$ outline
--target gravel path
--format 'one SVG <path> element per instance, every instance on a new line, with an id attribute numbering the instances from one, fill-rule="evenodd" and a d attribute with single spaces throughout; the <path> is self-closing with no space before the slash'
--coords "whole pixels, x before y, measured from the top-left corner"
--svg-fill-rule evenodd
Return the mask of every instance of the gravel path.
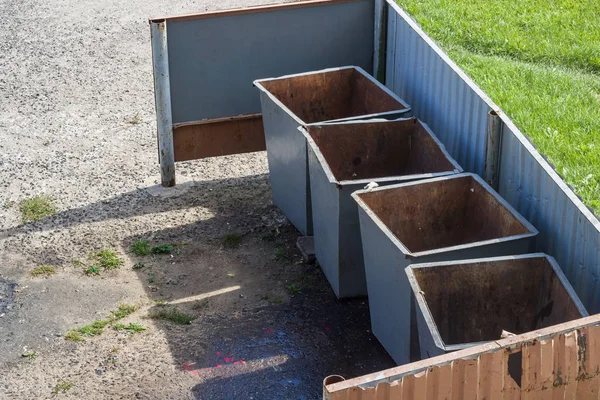
<path id="1" fill-rule="evenodd" d="M 297 234 L 271 204 L 266 155 L 259 153 L 177 163 L 178 188 L 168 191 L 157 190 L 158 174 L 148 17 L 251 5 L 261 3 L 235 0 L 208 1 L 108 0 L 0 0 L 4 23 L 0 39 L 0 398 L 63 398 L 91 399 L 112 398 L 230 399 L 319 398 L 322 377 L 336 372 L 351 377 L 393 365 L 369 331 L 368 311 L 364 301 L 337 302 L 318 268 L 301 263 L 293 245 Z M 77 344 L 64 339 L 67 331 L 109 316 L 120 302 L 135 305 L 137 310 L 122 321 L 141 324 L 146 330 L 134 335 L 113 330 L 110 324 L 101 335 Z M 51 195 L 58 214 L 22 226 L 18 202 L 37 195 Z M 113 248 L 125 263 L 120 268 L 94 277 L 82 273 L 91 252 Z M 171 255 L 138 257 L 126 252 L 131 242 L 139 238 L 176 245 Z M 187 327 L 147 318 L 161 310 L 163 301 L 196 318 Z M 58 273 L 50 278 L 32 278 L 28 273 L 40 264 L 56 266 Z M 241 234 L 241 244 L 230 250 L 220 240 L 227 233 Z M 133 269 L 134 263 L 144 263 L 144 268 Z"/>

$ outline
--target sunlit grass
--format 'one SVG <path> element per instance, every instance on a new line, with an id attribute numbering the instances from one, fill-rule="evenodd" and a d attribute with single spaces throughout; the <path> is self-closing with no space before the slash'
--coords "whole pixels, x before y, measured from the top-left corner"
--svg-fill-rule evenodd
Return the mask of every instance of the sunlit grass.
<path id="1" fill-rule="evenodd" d="M 558 1 L 550 3 L 537 0 L 514 2 L 506 0 L 477 0 L 469 2 L 422 0 L 398 0 L 399 4 L 435 39 L 450 56 L 506 113 L 531 140 L 587 205 L 600 215 L 600 156 L 597 151 L 600 146 L 600 7 L 593 1 Z"/>

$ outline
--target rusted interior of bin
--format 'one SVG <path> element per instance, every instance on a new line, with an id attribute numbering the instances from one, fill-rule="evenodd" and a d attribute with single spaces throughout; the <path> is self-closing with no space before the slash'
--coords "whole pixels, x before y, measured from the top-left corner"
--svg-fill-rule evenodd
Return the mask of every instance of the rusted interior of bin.
<path id="1" fill-rule="evenodd" d="M 394 121 L 363 123 L 347 123 L 311 126 L 305 128 L 315 142 L 330 168 L 337 181 L 362 179 L 393 176 L 400 176 L 451 171 L 456 169 L 423 125 L 416 119 Z"/>
<path id="2" fill-rule="evenodd" d="M 360 197 L 403 244 L 411 252 L 418 252 L 530 233 L 530 231 L 484 187 L 470 175 L 457 178 L 440 180 L 360 194 Z"/>
<path id="3" fill-rule="evenodd" d="M 372 81 L 357 70 L 351 68 L 318 73 L 301 75 L 285 78 L 261 81 L 262 86 L 280 101 L 305 123 L 311 123 L 406 109 L 406 107 L 380 88 Z"/>
<path id="4" fill-rule="evenodd" d="M 580 318 L 581 314 L 549 262 L 545 257 L 539 257 L 478 263 L 449 265 L 436 267 L 414 268 L 413 273 L 418 283 L 442 339 L 446 345 L 495 340 L 500 339 L 502 330 L 519 334 Z"/>

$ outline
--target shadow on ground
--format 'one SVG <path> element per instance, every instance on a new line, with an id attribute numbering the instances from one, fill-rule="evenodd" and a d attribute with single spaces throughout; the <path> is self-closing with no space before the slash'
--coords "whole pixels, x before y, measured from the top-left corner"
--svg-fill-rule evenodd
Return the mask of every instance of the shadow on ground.
<path id="1" fill-rule="evenodd" d="M 204 198 L 207 204 L 220 204 L 213 218 L 184 226 L 152 232 L 153 243 L 176 243 L 172 254 L 138 257 L 133 257 L 132 262 L 144 264 L 137 271 L 139 279 L 144 283 L 149 297 L 158 302 L 149 313 L 159 313 L 166 310 L 177 310 L 195 318 L 191 325 L 180 325 L 157 319 L 157 325 L 164 329 L 176 368 L 198 380 L 192 391 L 196 399 L 316 399 L 322 396 L 322 380 L 329 374 L 339 374 L 349 378 L 391 367 L 395 365 L 370 331 L 370 325 L 367 300 L 338 301 L 318 266 L 303 263 L 295 245 L 298 232 L 270 205 L 265 207 L 261 185 L 247 186 L 249 198 L 262 201 L 239 202 L 239 198 Z M 225 235 L 240 237 L 239 245 L 223 240 Z M 144 236 L 136 235 L 124 241 L 123 247 Z"/>

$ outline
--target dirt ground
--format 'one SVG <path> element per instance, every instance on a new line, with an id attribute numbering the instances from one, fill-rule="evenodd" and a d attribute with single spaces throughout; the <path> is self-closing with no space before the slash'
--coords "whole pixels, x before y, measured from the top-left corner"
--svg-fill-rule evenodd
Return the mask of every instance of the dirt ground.
<path id="1" fill-rule="evenodd" d="M 393 366 L 392 362 L 370 332 L 366 300 L 337 301 L 319 268 L 302 262 L 294 244 L 298 234 L 272 204 L 265 152 L 179 163 L 177 167 L 178 187 L 167 190 L 159 189 L 148 16 L 192 12 L 257 4 L 245 1 L 73 0 L 0 0 L 4 22 L 0 42 L 0 399 L 74 398 L 79 399 L 319 399 L 322 379 L 331 373 L 351 377 Z M 146 330 L 134 334 L 115 331 L 110 324 L 102 334 L 79 343 L 65 340 L 66 332 L 106 317 L 122 302 L 139 308 L 120 322 L 141 324 Z M 23 225 L 20 221 L 19 201 L 38 195 L 52 196 L 58 214 Z M 90 254 L 101 249 L 115 249 L 125 262 L 120 268 L 89 277 L 82 272 Z M 136 256 L 127 251 L 131 242 L 144 238 L 152 244 L 174 244 L 171 254 Z M 172 307 L 196 317 L 186 326 L 147 317 L 151 314 Z M 42 264 L 56 266 L 58 273 L 48 278 L 32 278 L 29 271 Z M 224 234 L 240 234 L 241 244 L 230 248 L 222 244 Z"/>

